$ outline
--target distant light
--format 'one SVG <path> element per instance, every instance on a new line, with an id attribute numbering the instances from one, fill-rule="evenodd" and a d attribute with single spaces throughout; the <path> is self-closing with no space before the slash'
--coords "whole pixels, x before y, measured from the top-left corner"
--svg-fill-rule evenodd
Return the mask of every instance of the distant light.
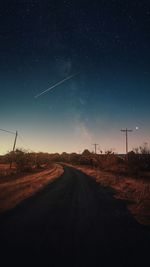
<path id="1" fill-rule="evenodd" d="M 140 129 L 138 128 L 140 127 L 136 126 L 136 130 Z"/>

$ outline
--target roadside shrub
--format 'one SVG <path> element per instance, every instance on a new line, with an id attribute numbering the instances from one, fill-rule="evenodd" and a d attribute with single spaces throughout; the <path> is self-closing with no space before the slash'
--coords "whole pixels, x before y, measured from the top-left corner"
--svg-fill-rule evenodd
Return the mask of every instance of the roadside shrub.
<path id="1" fill-rule="evenodd" d="M 141 171 L 150 171 L 150 150 L 147 144 L 148 143 L 144 143 L 144 145 L 136 148 L 132 151 L 128 153 L 128 169 L 129 171 L 137 173 Z"/>
<path id="2" fill-rule="evenodd" d="M 27 152 L 22 150 L 17 149 L 13 154 L 15 155 L 13 155 L 14 157 L 14 161 L 16 165 L 18 171 L 22 172 L 23 171 L 31 171 L 32 169 L 32 165 L 33 163 L 31 159 L 32 159 L 30 153 Z"/>

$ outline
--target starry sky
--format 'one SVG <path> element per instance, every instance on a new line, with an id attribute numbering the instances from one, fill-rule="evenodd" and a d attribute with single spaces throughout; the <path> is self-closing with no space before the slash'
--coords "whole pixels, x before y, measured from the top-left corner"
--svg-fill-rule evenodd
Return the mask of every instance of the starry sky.
<path id="1" fill-rule="evenodd" d="M 80 152 L 87 148 L 92 152 L 94 143 L 98 143 L 101 150 L 113 149 L 117 153 L 125 153 L 125 135 L 119 130 L 125 128 L 134 129 L 129 138 L 129 149 L 150 141 L 150 107 L 149 103 L 150 97 L 150 0 L 123 0 L 97 0 L 76 1 L 66 0 L 62 1 L 52 0 L 1 0 L 0 5 L 0 128 L 13 131 L 18 130 L 19 134 L 17 146 L 34 151 L 53 152 Z M 0 155 L 12 149 L 14 135 L 0 131 Z M 37 98 L 35 96 L 60 81 L 73 74 L 77 75 Z"/>

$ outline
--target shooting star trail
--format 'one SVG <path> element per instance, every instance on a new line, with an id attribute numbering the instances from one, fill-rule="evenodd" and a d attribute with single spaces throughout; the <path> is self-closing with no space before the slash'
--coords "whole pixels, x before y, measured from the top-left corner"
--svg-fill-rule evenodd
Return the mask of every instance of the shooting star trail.
<path id="1" fill-rule="evenodd" d="M 78 73 L 71 75 L 60 81 L 55 84 L 47 89 L 43 91 L 39 94 L 38 94 L 34 97 L 37 98 L 46 93 L 49 91 L 50 91 L 54 88 L 58 86 L 68 80 L 76 76 L 77 74 Z"/>

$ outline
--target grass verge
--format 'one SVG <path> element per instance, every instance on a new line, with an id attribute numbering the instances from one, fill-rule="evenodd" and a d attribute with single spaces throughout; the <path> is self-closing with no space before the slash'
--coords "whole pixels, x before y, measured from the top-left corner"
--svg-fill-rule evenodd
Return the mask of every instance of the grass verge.
<path id="1" fill-rule="evenodd" d="M 14 207 L 23 200 L 31 196 L 44 187 L 50 182 L 59 177 L 63 174 L 64 171 L 62 166 L 58 164 L 54 164 L 51 168 L 40 172 L 24 176 L 19 179 L 18 177 L 12 179 L 10 176 L 5 182 L 5 179 L 0 180 L 0 212 L 3 212 Z"/>
<path id="2" fill-rule="evenodd" d="M 87 174 L 95 178 L 97 182 L 106 187 L 110 187 L 114 189 L 116 193 L 115 196 L 116 198 L 124 200 L 128 202 L 127 206 L 129 210 L 133 215 L 139 223 L 146 225 L 150 225 L 150 181 L 140 178 L 141 179 L 137 179 L 134 177 L 127 177 L 120 175 L 114 174 L 96 169 L 89 168 L 84 166 L 73 166 L 76 168 Z"/>

